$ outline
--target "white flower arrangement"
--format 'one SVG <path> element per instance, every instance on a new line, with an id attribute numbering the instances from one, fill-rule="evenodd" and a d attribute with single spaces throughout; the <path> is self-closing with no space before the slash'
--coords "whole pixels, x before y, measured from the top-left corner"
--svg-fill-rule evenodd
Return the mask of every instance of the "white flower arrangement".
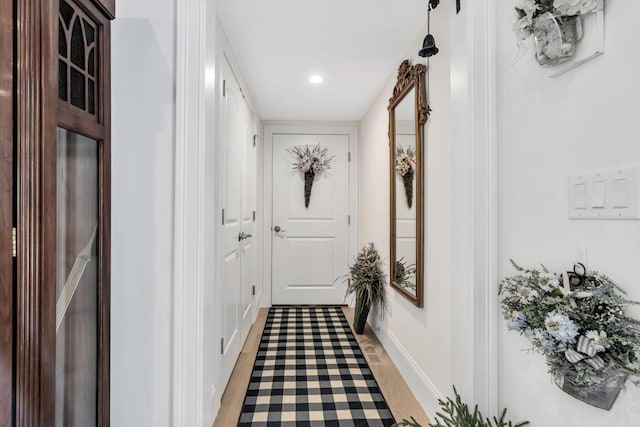
<path id="1" fill-rule="evenodd" d="M 405 148 L 400 145 L 397 146 L 395 160 L 395 167 L 398 174 L 402 177 L 407 203 L 409 208 L 412 208 L 413 190 L 413 180 L 416 170 L 416 152 L 414 148 L 410 147 Z"/>
<path id="2" fill-rule="evenodd" d="M 324 171 L 330 169 L 330 165 L 334 158 L 334 156 L 328 156 L 328 148 L 321 148 L 319 144 L 311 148 L 308 146 L 297 146 L 286 150 L 291 154 L 295 161 L 293 164 L 294 171 L 299 170 L 304 173 L 310 172 L 314 174 L 319 174 Z"/>
<path id="3" fill-rule="evenodd" d="M 321 148 L 319 144 L 311 148 L 308 146 L 296 146 L 287 150 L 294 159 L 292 175 L 297 171 L 303 172 L 304 178 L 304 192 L 305 208 L 309 207 L 312 188 L 315 177 L 321 173 L 331 168 L 331 163 L 335 156 L 328 156 L 328 148 Z"/>
<path id="4" fill-rule="evenodd" d="M 503 279 L 500 284 L 501 305 L 508 329 L 517 331 L 531 342 L 531 350 L 544 354 L 550 374 L 568 377 L 573 384 L 593 388 L 614 377 L 640 379 L 640 322 L 625 314 L 625 305 L 639 303 L 627 300 L 624 291 L 605 275 L 596 272 L 563 274 L 562 280 L 547 271 L 521 268 L 511 261 L 518 274 Z"/>
<path id="5" fill-rule="evenodd" d="M 399 145 L 396 151 L 396 171 L 403 177 L 410 173 L 412 174 L 415 173 L 416 167 L 416 153 L 414 149 L 410 147 L 405 148 Z"/>

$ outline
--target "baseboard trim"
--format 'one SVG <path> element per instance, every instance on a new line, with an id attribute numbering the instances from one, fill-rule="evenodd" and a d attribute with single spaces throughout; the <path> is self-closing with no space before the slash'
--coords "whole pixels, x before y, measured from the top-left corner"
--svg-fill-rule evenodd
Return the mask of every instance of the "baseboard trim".
<path id="1" fill-rule="evenodd" d="M 443 396 L 429 378 L 420 368 L 415 361 L 392 333 L 385 328 L 378 328 L 377 330 L 372 327 L 373 331 L 405 381 L 419 403 L 432 421 L 437 411 L 439 411 L 438 399 L 443 399 Z"/>
<path id="2" fill-rule="evenodd" d="M 215 384 L 212 388 L 211 396 L 213 403 L 212 414 L 212 418 L 208 425 L 213 426 L 221 407 L 222 394 L 224 391 L 224 389 L 221 390 L 221 387 L 216 387 Z"/>

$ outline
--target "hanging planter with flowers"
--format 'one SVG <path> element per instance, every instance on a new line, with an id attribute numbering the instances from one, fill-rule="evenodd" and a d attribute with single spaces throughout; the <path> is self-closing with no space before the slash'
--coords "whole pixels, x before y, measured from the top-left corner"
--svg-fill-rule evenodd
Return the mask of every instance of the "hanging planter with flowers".
<path id="1" fill-rule="evenodd" d="M 413 190 L 413 181 L 416 169 L 416 151 L 411 147 L 407 147 L 406 149 L 399 145 L 396 151 L 396 170 L 403 179 L 403 181 L 407 203 L 409 208 L 412 208 Z"/>
<path id="2" fill-rule="evenodd" d="M 526 52 L 524 41 L 533 35 L 536 59 L 541 66 L 546 67 L 555 66 L 567 61 L 575 54 L 577 45 L 582 36 L 582 26 L 581 15 L 601 10 L 603 6 L 604 0 L 516 0 L 515 9 L 518 15 L 518 19 L 514 25 L 514 29 L 521 52 Z"/>
<path id="3" fill-rule="evenodd" d="M 504 278 L 500 284 L 501 305 L 508 329 L 516 331 L 527 338 L 535 351 L 544 355 L 549 369 L 557 386 L 570 395 L 593 406 L 607 410 L 611 408 L 627 378 L 635 380 L 640 379 L 640 322 L 626 314 L 625 306 L 639 303 L 628 300 L 625 292 L 608 277 L 598 272 L 587 272 L 583 264 L 577 264 L 571 272 L 566 272 L 559 276 L 550 273 L 546 270 L 524 269 L 511 261 L 518 274 Z"/>
<path id="4" fill-rule="evenodd" d="M 317 145 L 311 149 L 309 146 L 297 146 L 286 150 L 291 154 L 294 159 L 293 168 L 294 172 L 298 171 L 303 174 L 305 183 L 304 190 L 305 208 L 309 207 L 311 192 L 314 180 L 318 175 L 327 170 L 330 169 L 330 165 L 335 156 L 328 156 L 328 149 L 319 147 L 321 145 Z"/>

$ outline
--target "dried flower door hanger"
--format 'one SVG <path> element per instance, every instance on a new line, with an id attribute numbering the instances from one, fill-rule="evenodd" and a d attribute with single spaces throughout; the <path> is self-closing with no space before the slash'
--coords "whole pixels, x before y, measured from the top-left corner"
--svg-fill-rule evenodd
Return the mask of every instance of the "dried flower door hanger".
<path id="1" fill-rule="evenodd" d="M 413 184 L 416 167 L 416 151 L 411 147 L 407 147 L 406 149 L 399 144 L 396 153 L 396 170 L 403 180 L 408 207 L 412 208 L 413 192 Z"/>
<path id="2" fill-rule="evenodd" d="M 294 159 L 293 166 L 293 173 L 298 172 L 303 174 L 305 183 L 304 190 L 305 208 L 309 207 L 311 192 L 315 178 L 324 172 L 331 168 L 331 164 L 335 156 L 328 156 L 328 148 L 322 148 L 319 144 L 311 148 L 307 145 L 294 147 L 287 150 Z"/>

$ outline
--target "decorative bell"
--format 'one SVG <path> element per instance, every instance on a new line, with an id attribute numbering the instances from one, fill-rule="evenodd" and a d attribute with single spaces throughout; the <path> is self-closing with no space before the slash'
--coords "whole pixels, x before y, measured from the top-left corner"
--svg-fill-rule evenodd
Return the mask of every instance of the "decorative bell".
<path id="1" fill-rule="evenodd" d="M 424 57 L 430 57 L 437 54 L 439 50 L 436 46 L 434 37 L 431 34 L 427 34 L 423 42 L 423 47 L 419 52 L 419 56 Z"/>

